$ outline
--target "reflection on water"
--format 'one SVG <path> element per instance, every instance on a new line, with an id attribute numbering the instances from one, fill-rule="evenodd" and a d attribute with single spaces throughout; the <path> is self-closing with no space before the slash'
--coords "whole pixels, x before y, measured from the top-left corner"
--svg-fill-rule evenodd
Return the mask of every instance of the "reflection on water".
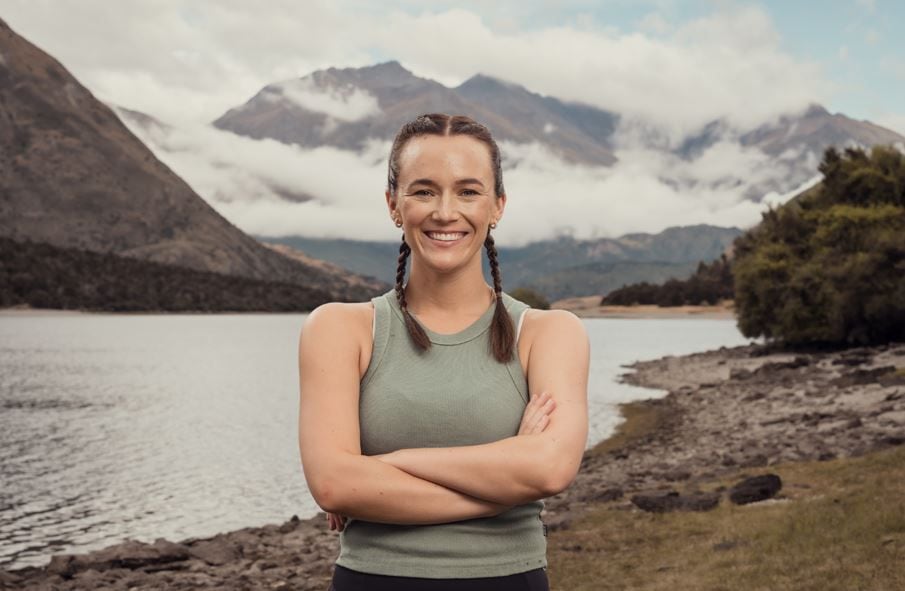
<path id="1" fill-rule="evenodd" d="M 46 564 L 53 553 L 90 551 L 128 538 L 151 542 L 158 537 L 176 540 L 269 523 L 281 523 L 294 514 L 304 518 L 318 511 L 306 488 L 298 456 L 297 433 L 298 389 L 296 347 L 305 314 L 165 315 L 99 315 L 0 316 L 0 566 L 7 568 Z M 663 394 L 614 382 L 622 364 L 635 360 L 747 343 L 729 320 L 586 319 L 592 347 L 589 445 L 610 434 L 619 421 L 614 404 Z"/>

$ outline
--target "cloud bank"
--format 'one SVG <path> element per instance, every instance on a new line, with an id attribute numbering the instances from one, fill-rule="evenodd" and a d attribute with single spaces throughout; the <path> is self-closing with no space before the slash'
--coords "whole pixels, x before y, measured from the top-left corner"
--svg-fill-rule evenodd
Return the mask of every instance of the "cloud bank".
<path id="1" fill-rule="evenodd" d="M 287 234 L 394 240 L 398 232 L 388 221 L 383 194 L 387 145 L 378 141 L 361 156 L 327 148 L 307 151 L 270 141 L 253 141 L 210 128 L 208 123 L 278 80 L 282 94 L 337 119 L 356 120 L 376 111 L 374 97 L 353 90 L 333 96 L 318 95 L 292 79 L 326 67 L 358 67 L 393 58 L 417 74 L 452 86 L 479 72 L 520 84 L 535 92 L 580 101 L 620 113 L 625 123 L 620 137 L 619 164 L 609 170 L 568 165 L 537 145 L 503 145 L 510 203 L 498 233 L 504 242 L 521 243 L 565 232 L 579 237 L 612 236 L 634 231 L 659 231 L 671 225 L 702 223 L 744 226 L 759 222 L 761 206 L 743 200 L 735 175 L 752 185 L 772 173 L 763 154 L 725 142 L 714 145 L 691 163 L 644 149 L 630 136 L 635 124 L 670 148 L 718 117 L 737 131 L 760 125 L 827 98 L 832 89 L 815 64 L 794 59 L 782 50 L 778 33 L 765 10 L 753 5 L 719 4 L 710 15 L 677 26 L 653 11 L 638 32 L 625 33 L 588 23 L 524 28 L 484 20 L 474 9 L 387 8 L 381 3 L 274 0 L 265 9 L 235 0 L 200 5 L 186 0 L 162 0 L 152 3 L 112 3 L 101 0 L 61 3 L 50 0 L 14 0 L 6 3 L 4 17 L 13 28 L 61 60 L 99 99 L 147 113 L 175 126 L 169 131 L 135 130 L 159 156 L 226 217 L 248 232 L 272 236 Z"/>

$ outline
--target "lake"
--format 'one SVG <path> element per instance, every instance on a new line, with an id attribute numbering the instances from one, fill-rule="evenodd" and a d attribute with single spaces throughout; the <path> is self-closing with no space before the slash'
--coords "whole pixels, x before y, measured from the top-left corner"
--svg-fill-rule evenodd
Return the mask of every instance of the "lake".
<path id="1" fill-rule="evenodd" d="M 87 552 L 130 538 L 152 543 L 159 536 L 174 541 L 252 526 L 283 522 L 294 514 L 304 519 L 319 511 L 306 488 L 298 454 L 297 431 L 298 395 L 297 342 L 306 314 L 127 314 L 62 314 L 0 315 L 0 567 L 44 566 L 54 553 Z M 592 355 L 589 390 L 589 446 L 610 435 L 620 421 L 615 404 L 666 394 L 615 382 L 624 363 L 749 343 L 738 331 L 734 320 L 691 318 L 684 319 L 598 318 L 583 320 L 590 334 Z"/>

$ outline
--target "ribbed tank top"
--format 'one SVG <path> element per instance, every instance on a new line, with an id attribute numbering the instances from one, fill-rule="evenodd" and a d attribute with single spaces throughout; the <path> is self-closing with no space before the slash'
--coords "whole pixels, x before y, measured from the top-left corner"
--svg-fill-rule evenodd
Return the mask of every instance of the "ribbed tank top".
<path id="1" fill-rule="evenodd" d="M 498 363 L 491 354 L 489 335 L 495 302 L 476 321 L 458 333 L 440 334 L 422 325 L 433 344 L 429 350 L 421 354 L 410 339 L 393 289 L 370 300 L 375 304 L 374 341 L 369 367 L 361 380 L 359 408 L 361 454 L 374 455 L 405 448 L 462 446 L 487 443 L 516 435 L 529 398 L 527 380 L 516 353 L 508 364 Z M 437 578 L 465 578 L 503 576 L 547 566 L 545 529 L 540 517 L 545 501 L 539 500 L 516 506 L 496 516 L 439 524 L 409 525 L 379 523 L 349 518 L 340 536 L 340 553 L 335 563 L 360 572 L 389 575 Z M 504 306 L 520 332 L 523 313 L 530 306 L 502 292 Z"/>

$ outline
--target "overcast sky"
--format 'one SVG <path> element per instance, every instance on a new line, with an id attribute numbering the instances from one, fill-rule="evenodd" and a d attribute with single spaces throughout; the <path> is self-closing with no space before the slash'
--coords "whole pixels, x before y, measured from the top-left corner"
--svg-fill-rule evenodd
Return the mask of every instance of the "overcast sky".
<path id="1" fill-rule="evenodd" d="M 151 114 L 181 130 L 160 142 L 185 147 L 181 155 L 156 152 L 222 213 L 248 232 L 272 235 L 290 233 L 375 238 L 396 237 L 382 206 L 385 165 L 375 164 L 386 146 L 377 146 L 362 158 L 332 150 L 303 151 L 285 146 L 224 137 L 203 127 L 228 109 L 244 102 L 268 83 L 300 77 L 323 67 L 356 67 L 394 59 L 418 75 L 452 86 L 479 72 L 516 82 L 536 92 L 589 103 L 652 123 L 674 142 L 720 116 L 743 130 L 815 102 L 856 119 L 869 119 L 905 134 L 905 41 L 899 29 L 905 21 L 905 3 L 879 0 L 842 0 L 834 2 L 723 2 L 637 1 L 487 2 L 245 1 L 136 0 L 131 2 L 39 0 L 0 0 L 0 15 L 15 30 L 58 59 L 101 100 Z M 506 177 L 511 203 L 499 232 L 515 243 L 546 236 L 552 228 L 567 227 L 580 237 L 660 230 L 670 225 L 702 222 L 744 226 L 758 222 L 760 207 L 740 201 L 727 191 L 685 196 L 656 178 L 679 165 L 656 156 L 625 149 L 615 170 L 573 168 L 529 147 L 510 146 L 507 153 L 528 163 Z M 730 166 L 764 167 L 757 155 L 720 145 L 697 166 L 701 174 L 718 177 Z M 289 206 L 269 199 L 265 188 L 276 178 L 279 184 L 324 198 L 321 202 Z M 259 199 L 235 200 L 235 186 L 243 186 Z M 228 175 L 209 164 L 218 158 L 236 166 Z M 515 197 L 550 211 L 517 207 Z M 324 170 L 342 172 L 339 179 L 324 178 Z M 638 203 L 646 203 L 655 213 L 640 211 Z M 588 208 L 596 208 L 601 215 L 587 217 Z"/>

